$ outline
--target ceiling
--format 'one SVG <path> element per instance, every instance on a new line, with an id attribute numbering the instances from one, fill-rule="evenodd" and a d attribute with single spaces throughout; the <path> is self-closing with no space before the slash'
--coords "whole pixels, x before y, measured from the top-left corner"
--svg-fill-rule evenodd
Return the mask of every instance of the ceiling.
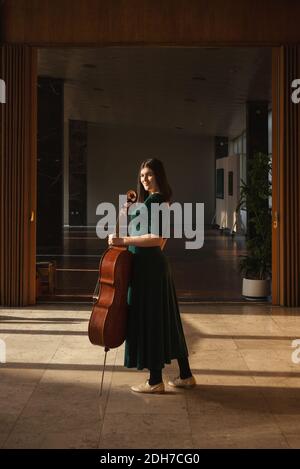
<path id="1" fill-rule="evenodd" d="M 65 79 L 65 105 L 70 117 L 100 123 L 104 126 L 129 126 L 168 130 L 184 133 L 209 136 L 224 135 L 235 137 L 245 129 L 245 101 L 250 100 L 271 100 L 271 48 L 240 48 L 158 47 L 105 47 L 101 48 L 59 48 L 39 49 L 38 59 L 39 75 Z"/>

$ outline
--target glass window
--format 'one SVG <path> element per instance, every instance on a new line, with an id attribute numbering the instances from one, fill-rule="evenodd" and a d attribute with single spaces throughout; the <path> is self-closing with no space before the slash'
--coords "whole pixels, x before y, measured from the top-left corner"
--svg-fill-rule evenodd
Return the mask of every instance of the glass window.
<path id="1" fill-rule="evenodd" d="M 242 139 L 243 139 L 242 149 L 242 153 L 245 154 L 246 154 L 247 150 L 246 145 L 246 132 L 244 132 L 243 135 Z"/>
<path id="2" fill-rule="evenodd" d="M 216 198 L 223 199 L 224 199 L 224 169 L 222 168 L 218 168 L 216 171 Z"/>
<path id="3" fill-rule="evenodd" d="M 268 153 L 271 154 L 272 152 L 272 111 L 269 111 L 268 116 Z"/>
<path id="4" fill-rule="evenodd" d="M 234 141 L 234 154 L 238 154 L 238 142 L 236 138 Z"/>

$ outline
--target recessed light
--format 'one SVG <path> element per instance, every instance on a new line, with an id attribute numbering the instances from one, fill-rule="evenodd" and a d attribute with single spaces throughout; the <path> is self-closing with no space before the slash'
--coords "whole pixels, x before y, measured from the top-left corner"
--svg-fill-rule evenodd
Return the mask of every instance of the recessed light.
<path id="1" fill-rule="evenodd" d="M 174 127 L 179 130 L 183 130 L 185 128 L 178 126 Z"/>
<path id="2" fill-rule="evenodd" d="M 84 69 L 85 68 L 94 69 L 96 68 L 96 65 L 92 64 L 83 64 Z"/>

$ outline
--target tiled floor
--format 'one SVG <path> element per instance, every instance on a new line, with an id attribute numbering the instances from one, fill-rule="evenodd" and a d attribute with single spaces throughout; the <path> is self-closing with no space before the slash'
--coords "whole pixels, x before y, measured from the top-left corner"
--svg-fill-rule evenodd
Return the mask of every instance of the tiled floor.
<path id="1" fill-rule="evenodd" d="M 0 446 L 4 448 L 247 448 L 300 448 L 300 365 L 292 362 L 292 340 L 300 338 L 300 309 L 274 308 L 267 305 L 209 304 L 194 305 L 182 303 L 181 308 L 183 323 L 189 347 L 191 366 L 199 385 L 191 390 L 175 390 L 168 387 L 165 395 L 136 394 L 130 391 L 130 385 L 141 382 L 147 375 L 146 371 L 129 370 L 123 367 L 123 347 L 108 352 L 103 396 L 98 396 L 104 354 L 102 349 L 89 343 L 87 329 L 90 312 L 86 306 L 47 305 L 31 308 L 0 310 L 0 337 L 6 343 L 6 363 L 0 363 Z M 165 380 L 177 374 L 176 361 L 164 369 Z"/>

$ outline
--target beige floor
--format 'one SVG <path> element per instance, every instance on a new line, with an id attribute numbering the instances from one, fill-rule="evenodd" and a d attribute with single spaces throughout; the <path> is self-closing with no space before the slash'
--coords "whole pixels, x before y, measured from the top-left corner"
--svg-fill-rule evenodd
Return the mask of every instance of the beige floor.
<path id="1" fill-rule="evenodd" d="M 202 304 L 198 305 L 181 305 L 182 319 L 189 347 L 191 366 L 198 382 L 197 387 L 191 390 L 169 390 L 165 395 L 134 394 L 128 387 L 145 379 L 148 373 L 123 368 L 123 346 L 108 353 L 103 395 L 100 399 L 98 395 L 103 359 L 103 349 L 90 344 L 87 335 L 87 328 L 90 312 L 86 306 L 43 306 L 31 308 L 0 310 L 0 337 L 6 343 L 6 363 L 0 363 L 0 447 L 7 448 L 230 448 L 300 448 L 300 365 L 292 362 L 292 340 L 300 338 L 300 309 L 276 308 L 257 305 Z M 166 366 L 164 373 L 165 379 L 177 374 L 176 362 Z"/>

